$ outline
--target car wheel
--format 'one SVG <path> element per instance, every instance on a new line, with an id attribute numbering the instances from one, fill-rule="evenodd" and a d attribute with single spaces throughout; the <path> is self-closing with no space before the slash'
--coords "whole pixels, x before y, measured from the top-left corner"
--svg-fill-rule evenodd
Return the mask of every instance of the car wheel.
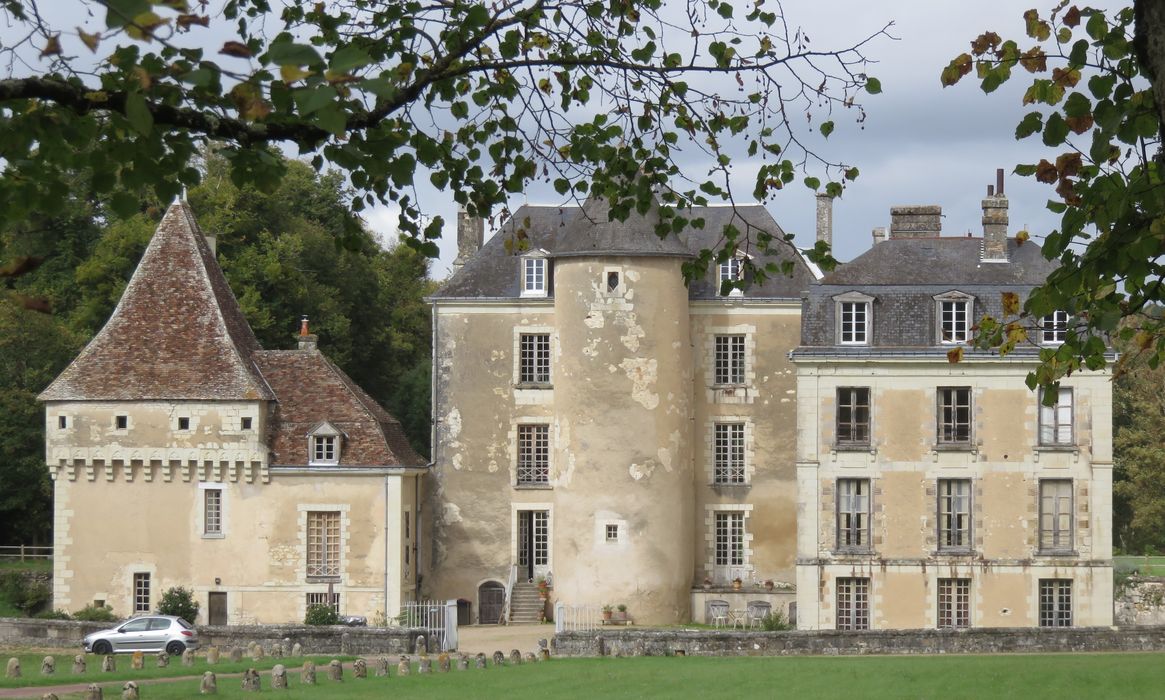
<path id="1" fill-rule="evenodd" d="M 174 640 L 167 644 L 166 648 L 166 652 L 172 656 L 178 656 L 184 653 L 186 648 L 183 642 Z"/>
<path id="2" fill-rule="evenodd" d="M 93 653 L 97 655 L 107 655 L 112 653 L 112 645 L 107 641 L 99 641 L 93 644 Z"/>

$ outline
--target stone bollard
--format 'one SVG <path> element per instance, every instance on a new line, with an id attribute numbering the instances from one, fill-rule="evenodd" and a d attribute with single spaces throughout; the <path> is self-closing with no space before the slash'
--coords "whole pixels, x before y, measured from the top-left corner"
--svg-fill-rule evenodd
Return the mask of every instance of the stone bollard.
<path id="1" fill-rule="evenodd" d="M 407 656 L 401 655 L 397 668 L 397 676 L 406 676 L 410 675 L 411 667 L 409 660 Z"/>
<path id="2" fill-rule="evenodd" d="M 448 654 L 444 652 L 438 655 L 437 664 L 437 671 L 442 672 L 448 672 L 450 669 L 450 658 Z"/>
<path id="3" fill-rule="evenodd" d="M 276 644 L 272 646 L 271 653 L 272 658 L 283 658 L 285 655 L 281 644 Z"/>
<path id="4" fill-rule="evenodd" d="M 131 662 L 131 670 L 140 670 L 144 668 L 144 654 L 140 650 L 132 653 Z"/>
<path id="5" fill-rule="evenodd" d="M 522 664 L 522 655 L 520 651 L 514 648 L 510 653 L 509 658 L 510 664 L 516 666 Z"/>
<path id="6" fill-rule="evenodd" d="M 350 633 L 344 631 L 341 635 L 341 654 L 351 654 L 351 640 Z"/>
<path id="7" fill-rule="evenodd" d="M 40 700 L 60 700 L 56 694 L 50 692 L 42 695 Z"/>
<path id="8" fill-rule="evenodd" d="M 102 665 L 102 672 L 116 672 L 116 663 L 115 659 L 113 655 L 107 655 L 103 658 Z"/>
<path id="9" fill-rule="evenodd" d="M 288 681 L 287 672 L 285 666 L 281 664 L 276 664 L 271 671 L 271 687 L 274 689 L 288 689 Z"/>
<path id="10" fill-rule="evenodd" d="M 479 652 L 475 658 L 475 669 L 487 669 L 486 657 L 484 653 Z"/>
<path id="11" fill-rule="evenodd" d="M 122 700 L 139 700 L 139 695 L 138 684 L 134 681 L 131 680 L 124 684 L 121 696 Z"/>
<path id="12" fill-rule="evenodd" d="M 296 642 L 292 647 L 291 656 L 297 658 L 303 656 L 303 648 L 300 643 Z"/>
<path id="13" fill-rule="evenodd" d="M 305 685 L 314 685 L 316 682 L 316 667 L 314 661 L 308 660 L 304 662 L 301 672 L 301 683 Z"/>
<path id="14" fill-rule="evenodd" d="M 217 681 L 215 673 L 209 671 L 205 671 L 202 677 L 200 685 L 200 694 L 217 694 Z"/>
<path id="15" fill-rule="evenodd" d="M 236 647 L 232 647 L 229 652 L 229 658 L 232 663 L 236 663 L 241 662 L 243 655 L 242 649 Z"/>
<path id="16" fill-rule="evenodd" d="M 156 656 L 156 668 L 164 668 L 168 667 L 169 662 L 170 658 L 168 653 L 163 650 L 159 652 Z"/>
<path id="17" fill-rule="evenodd" d="M 527 663 L 535 663 L 537 660 L 537 658 L 533 652 L 527 652 L 524 657 L 524 661 Z"/>
<path id="18" fill-rule="evenodd" d="M 279 645 L 280 650 L 282 656 L 286 657 L 292 654 L 292 643 L 290 638 L 284 638 Z"/>
<path id="19" fill-rule="evenodd" d="M 457 665 L 456 667 L 458 671 L 468 670 L 469 666 L 469 658 L 466 654 L 462 653 L 458 655 Z"/>
<path id="20" fill-rule="evenodd" d="M 72 673 L 76 675 L 79 674 L 84 674 L 86 670 L 86 660 L 84 655 L 79 654 L 74 656 L 72 668 Z"/>
<path id="21" fill-rule="evenodd" d="M 389 661 L 387 657 L 381 656 L 374 661 L 375 676 L 380 677 L 386 677 L 389 673 Z"/>
<path id="22" fill-rule="evenodd" d="M 261 678 L 258 671 L 253 668 L 249 668 L 243 674 L 241 686 L 242 690 L 246 692 L 259 692 L 261 689 Z"/>
<path id="23" fill-rule="evenodd" d="M 367 664 L 366 660 L 362 658 L 358 658 L 353 663 L 353 676 L 356 678 L 367 678 Z"/>
<path id="24" fill-rule="evenodd" d="M 220 655 L 220 649 L 216 646 L 210 646 L 207 651 L 207 663 L 210 665 L 214 665 L 218 663 Z"/>
<path id="25" fill-rule="evenodd" d="M 6 678 L 13 679 L 21 677 L 21 668 L 19 658 L 13 657 L 8 660 L 6 670 Z"/>
<path id="26" fill-rule="evenodd" d="M 103 692 L 100 686 L 95 683 L 90 683 L 84 693 L 83 700 L 103 700 Z"/>
<path id="27" fill-rule="evenodd" d="M 251 658 L 253 662 L 257 662 L 261 661 L 264 657 L 264 650 L 261 645 L 255 644 L 251 651 Z"/>
<path id="28" fill-rule="evenodd" d="M 414 640 L 413 654 L 426 654 L 428 650 L 426 639 L 424 635 L 417 635 Z"/>
<path id="29" fill-rule="evenodd" d="M 50 676 L 55 674 L 55 658 L 52 656 L 47 656 L 42 660 L 41 669 L 41 676 Z"/>
<path id="30" fill-rule="evenodd" d="M 428 674 L 432 673 L 432 664 L 431 660 L 428 656 L 423 654 L 419 657 L 418 668 L 417 670 L 418 674 Z"/>
<path id="31" fill-rule="evenodd" d="M 182 665 L 185 667 L 192 667 L 194 664 L 195 655 L 193 649 L 186 649 L 183 653 L 181 659 Z"/>
<path id="32" fill-rule="evenodd" d="M 548 661 L 550 658 L 550 653 L 547 648 L 543 648 L 539 650 L 539 660 L 544 661 Z"/>
<path id="33" fill-rule="evenodd" d="M 338 660 L 333 659 L 329 664 L 328 675 L 329 673 L 329 679 L 333 681 L 343 681 L 343 668 L 342 663 Z"/>
<path id="34" fill-rule="evenodd" d="M 501 650 L 496 650 L 492 656 L 492 662 L 495 667 L 500 667 L 504 666 L 505 660 L 505 656 Z"/>

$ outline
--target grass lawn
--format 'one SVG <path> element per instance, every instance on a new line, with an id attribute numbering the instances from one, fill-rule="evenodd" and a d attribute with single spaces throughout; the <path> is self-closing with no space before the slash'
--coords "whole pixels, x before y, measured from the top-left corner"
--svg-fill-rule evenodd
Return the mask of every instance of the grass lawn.
<path id="1" fill-rule="evenodd" d="M 1165 576 L 1165 556 L 1116 556 L 1114 560 L 1114 568 L 1119 571 L 1136 571 L 1143 575 L 1150 576 Z"/>
<path id="2" fill-rule="evenodd" d="M 712 658 L 696 657 L 613 659 L 564 659 L 513 668 L 476 670 L 403 678 L 383 678 L 353 679 L 348 671 L 344 683 L 329 682 L 321 668 L 315 688 L 299 685 L 298 668 L 289 668 L 290 689 L 279 697 L 307 700 L 339 698 L 515 698 L 540 697 L 592 699 L 602 697 L 731 699 L 785 697 L 906 698 L 1159 698 L 1165 685 L 1165 654 L 1136 654 L 883 657 L 756 657 Z M 198 681 L 193 679 L 151 686 L 142 695 L 152 699 L 197 697 Z M 254 698 L 240 690 L 238 678 L 219 678 L 219 698 Z M 263 677 L 263 690 L 270 693 L 269 678 Z"/>
<path id="3" fill-rule="evenodd" d="M 27 559 L 23 562 L 18 559 L 5 559 L 0 559 L 0 571 L 11 570 L 26 570 L 52 572 L 52 559 Z"/>

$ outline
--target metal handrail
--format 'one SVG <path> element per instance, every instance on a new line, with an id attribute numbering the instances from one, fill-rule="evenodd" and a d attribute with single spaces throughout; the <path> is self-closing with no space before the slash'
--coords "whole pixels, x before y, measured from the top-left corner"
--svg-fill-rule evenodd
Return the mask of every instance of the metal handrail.
<path id="1" fill-rule="evenodd" d="M 505 591 L 505 595 L 501 618 L 499 621 L 500 624 L 508 624 L 510 616 L 512 593 L 517 580 L 517 572 L 518 568 L 516 564 L 512 564 L 506 586 Z"/>

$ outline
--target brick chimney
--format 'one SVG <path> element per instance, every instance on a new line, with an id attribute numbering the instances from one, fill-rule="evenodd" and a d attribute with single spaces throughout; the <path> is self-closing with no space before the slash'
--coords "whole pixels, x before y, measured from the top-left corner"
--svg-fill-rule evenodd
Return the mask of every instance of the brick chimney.
<path id="1" fill-rule="evenodd" d="M 816 195 L 817 208 L 816 211 L 816 240 L 823 241 L 832 248 L 832 214 L 833 202 L 834 196 L 820 193 Z"/>
<path id="2" fill-rule="evenodd" d="M 318 336 L 309 332 L 309 322 L 307 316 L 301 317 L 301 324 L 299 333 L 297 337 L 298 343 L 298 349 L 302 351 L 313 351 L 317 349 Z"/>
<path id="3" fill-rule="evenodd" d="M 887 239 L 887 229 L 884 227 L 875 227 L 872 231 L 873 244 L 877 244 Z"/>
<path id="4" fill-rule="evenodd" d="M 484 238 L 484 220 L 477 217 L 471 217 L 463 205 L 458 208 L 457 221 L 457 234 L 458 254 L 451 266 L 454 273 L 458 271 L 482 246 Z"/>
<path id="5" fill-rule="evenodd" d="M 982 261 L 1007 262 L 1008 214 L 1008 200 L 1004 192 L 1004 169 L 996 169 L 996 185 L 987 187 L 987 196 L 982 201 L 982 212 L 983 238 Z"/>
<path id="6" fill-rule="evenodd" d="M 889 234 L 889 239 L 914 238 L 929 238 L 941 236 L 941 206 L 935 205 L 920 205 L 916 206 L 891 206 L 891 224 Z"/>

